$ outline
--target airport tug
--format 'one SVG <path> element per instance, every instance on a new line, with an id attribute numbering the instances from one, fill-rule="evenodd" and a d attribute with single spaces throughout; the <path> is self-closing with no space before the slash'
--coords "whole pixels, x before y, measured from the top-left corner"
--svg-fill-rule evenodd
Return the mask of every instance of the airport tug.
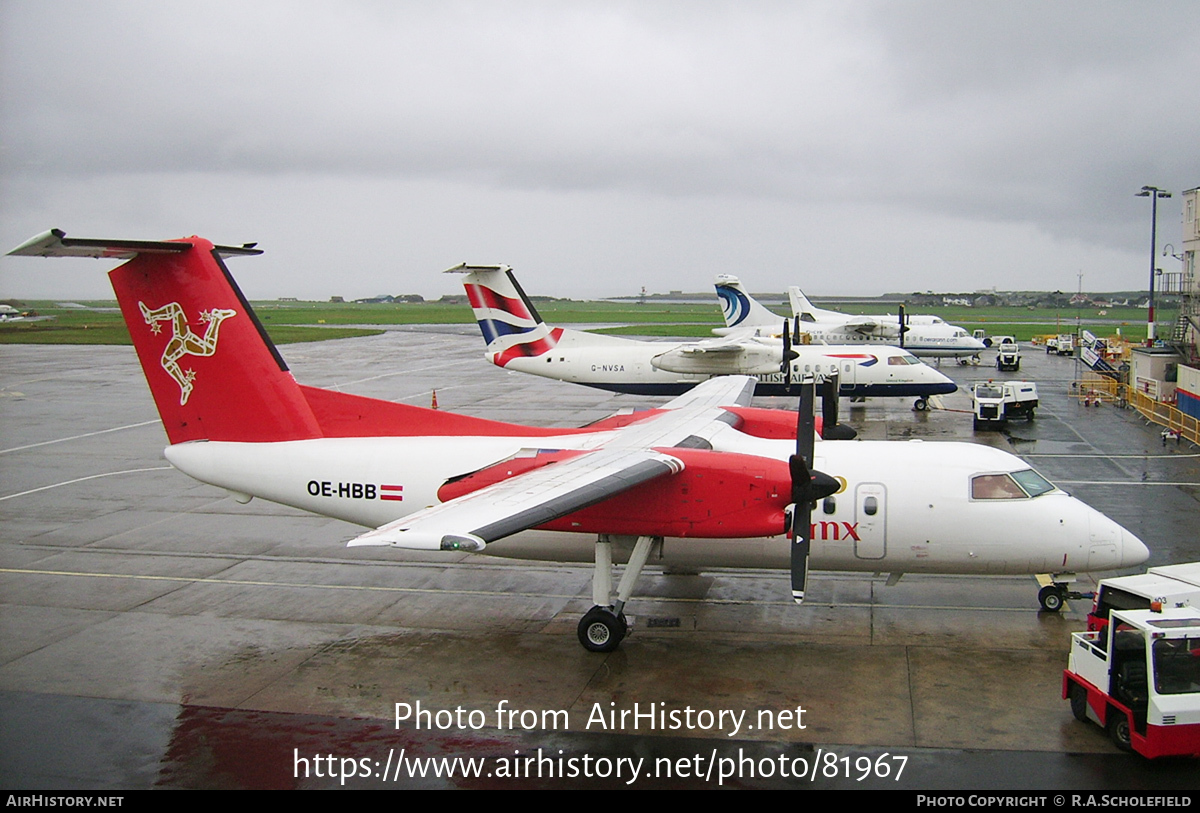
<path id="1" fill-rule="evenodd" d="M 1090 720 L 1105 728 L 1115 745 L 1122 750 L 1136 752 L 1145 757 L 1184 756 L 1200 757 L 1200 609 L 1189 607 L 1163 608 L 1161 601 L 1154 601 L 1149 609 L 1111 610 L 1107 626 L 1099 630 L 1072 634 L 1069 662 L 1063 676 L 1063 698 L 1069 700 L 1073 715 L 1080 721 Z"/>

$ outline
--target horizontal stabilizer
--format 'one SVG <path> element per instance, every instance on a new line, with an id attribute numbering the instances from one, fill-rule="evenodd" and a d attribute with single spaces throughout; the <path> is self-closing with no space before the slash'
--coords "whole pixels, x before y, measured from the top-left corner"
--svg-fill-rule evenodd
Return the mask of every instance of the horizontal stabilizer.
<path id="1" fill-rule="evenodd" d="M 171 241 L 156 241 L 68 238 L 63 230 L 54 229 L 33 238 L 8 253 L 12 256 L 75 257 L 129 260 L 141 254 L 171 254 L 185 252 L 193 246 L 187 240 Z M 247 244 L 240 247 L 214 246 L 214 250 L 223 256 L 240 255 L 256 255 L 264 253 L 253 244 Z"/>

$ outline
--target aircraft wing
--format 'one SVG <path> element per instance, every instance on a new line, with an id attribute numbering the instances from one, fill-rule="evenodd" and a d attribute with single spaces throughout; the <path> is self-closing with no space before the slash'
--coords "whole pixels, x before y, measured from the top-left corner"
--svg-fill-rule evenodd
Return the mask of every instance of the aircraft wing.
<path id="1" fill-rule="evenodd" d="M 682 462 L 668 455 L 648 450 L 634 451 L 617 449 L 586 452 L 578 457 L 545 465 L 532 471 L 509 478 L 415 513 L 360 536 L 349 542 L 349 546 L 382 545 L 429 550 L 482 550 L 486 544 L 580 510 L 652 479 L 683 470 Z"/>
<path id="2" fill-rule="evenodd" d="M 680 459 L 653 449 L 674 447 L 727 415 L 722 407 L 749 404 L 756 380 L 738 375 L 708 380 L 669 402 L 653 417 L 609 433 L 597 433 L 598 447 L 516 475 L 407 516 L 350 540 L 349 546 L 385 545 L 426 550 L 480 550 L 488 543 L 570 514 L 654 479 L 683 471 L 684 465 Z"/>
<path id="3" fill-rule="evenodd" d="M 664 371 L 683 374 L 701 374 L 721 376 L 732 375 L 751 375 L 773 371 L 779 367 L 781 360 L 781 345 L 774 343 L 765 343 L 746 331 L 718 338 L 678 345 L 651 358 L 651 365 Z"/>

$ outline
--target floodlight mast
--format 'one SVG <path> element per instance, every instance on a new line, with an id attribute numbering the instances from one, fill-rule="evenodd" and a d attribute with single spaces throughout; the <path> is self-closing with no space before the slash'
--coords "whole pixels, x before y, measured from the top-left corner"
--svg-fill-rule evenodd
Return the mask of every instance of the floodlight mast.
<path id="1" fill-rule="evenodd" d="M 1155 317 L 1155 283 L 1156 269 L 1155 265 L 1156 249 L 1157 201 L 1160 198 L 1171 198 L 1171 193 L 1153 186 L 1143 186 L 1136 196 L 1150 198 L 1152 203 L 1152 220 L 1150 254 L 1148 315 L 1147 330 L 1147 345 L 1152 346 L 1156 340 Z"/>

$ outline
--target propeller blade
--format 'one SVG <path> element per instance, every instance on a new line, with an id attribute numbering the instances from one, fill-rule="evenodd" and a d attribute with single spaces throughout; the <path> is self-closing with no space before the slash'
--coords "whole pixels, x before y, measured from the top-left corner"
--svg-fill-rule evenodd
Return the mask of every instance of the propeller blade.
<path id="1" fill-rule="evenodd" d="M 791 585 L 793 598 L 796 603 L 802 603 L 806 590 L 811 528 L 812 484 L 810 468 L 801 453 L 789 457 L 789 465 L 792 481 L 791 537 L 790 557 L 791 569 Z"/>
<path id="2" fill-rule="evenodd" d="M 905 308 L 903 304 L 898 305 L 899 333 L 899 345 L 902 350 L 904 347 L 904 342 L 905 334 L 908 329 L 905 323 Z"/>
<path id="3" fill-rule="evenodd" d="M 807 588 L 808 562 L 810 550 L 811 510 L 809 503 L 795 505 L 793 511 L 794 517 L 791 551 L 791 584 L 793 600 L 798 604 L 803 602 Z"/>
<path id="4" fill-rule="evenodd" d="M 804 463 L 810 470 L 812 465 L 815 441 L 815 419 L 814 415 L 815 401 L 815 383 L 812 376 L 806 376 L 801 383 L 801 390 L 797 416 L 796 455 L 803 457 Z"/>
<path id="5" fill-rule="evenodd" d="M 811 514 L 813 498 L 813 483 L 811 465 L 814 456 L 815 432 L 814 402 L 815 398 L 815 383 L 811 377 L 806 377 L 801 384 L 801 393 L 798 408 L 796 444 L 796 453 L 789 458 L 789 469 L 792 481 L 791 544 L 790 554 L 791 566 L 791 582 L 793 598 L 798 604 L 803 601 L 806 589 L 811 528 Z"/>
<path id="6" fill-rule="evenodd" d="M 782 334 L 783 344 L 783 349 L 781 358 L 780 371 L 784 376 L 785 390 L 790 392 L 792 381 L 792 362 L 798 355 L 792 348 L 792 344 L 787 320 L 785 319 L 783 323 L 783 330 Z"/>
<path id="7" fill-rule="evenodd" d="M 822 413 L 823 423 L 821 435 L 823 440 L 847 440 L 857 438 L 857 433 L 853 428 L 839 424 L 840 380 L 836 367 L 824 380 L 822 384 Z"/>
<path id="8" fill-rule="evenodd" d="M 801 334 L 800 327 L 801 317 L 798 313 L 793 316 L 793 343 L 798 345 L 801 341 L 800 334 Z"/>
<path id="9" fill-rule="evenodd" d="M 798 408 L 796 453 L 789 457 L 789 470 L 792 482 L 792 501 L 790 534 L 792 542 L 790 549 L 792 594 L 795 603 L 801 603 L 805 597 L 811 540 L 812 511 L 813 503 L 839 491 L 842 483 L 827 474 L 812 469 L 815 449 L 815 381 L 811 376 L 805 378 L 801 385 L 801 395 Z"/>

